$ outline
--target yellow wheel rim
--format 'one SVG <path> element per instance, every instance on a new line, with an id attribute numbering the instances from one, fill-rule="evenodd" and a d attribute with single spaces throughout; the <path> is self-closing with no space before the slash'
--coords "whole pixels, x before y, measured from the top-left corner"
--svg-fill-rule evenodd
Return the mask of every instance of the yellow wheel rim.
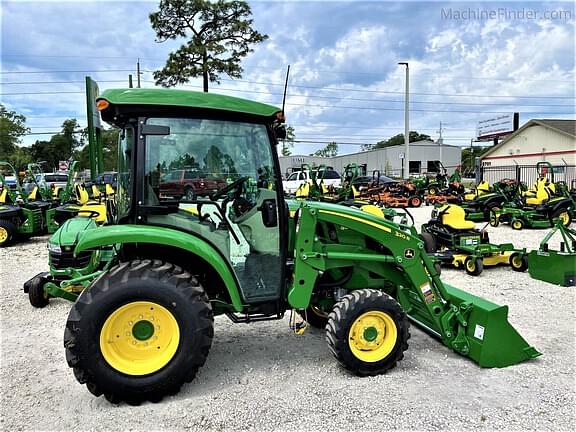
<path id="1" fill-rule="evenodd" d="M 172 313 L 162 306 L 156 303 L 145 301 L 137 301 L 125 305 L 115 310 L 106 320 L 100 332 L 100 350 L 107 363 L 113 368 L 128 375 L 146 375 L 156 372 L 168 364 L 175 354 L 179 346 L 180 334 L 178 323 Z"/>
<path id="2" fill-rule="evenodd" d="M 511 263 L 514 268 L 520 268 L 522 265 L 522 260 L 520 256 L 518 255 L 517 255 L 513 257 Z"/>
<path id="3" fill-rule="evenodd" d="M 466 267 L 468 271 L 472 272 L 475 271 L 476 267 L 475 261 L 473 260 L 468 260 L 466 263 Z"/>
<path id="4" fill-rule="evenodd" d="M 380 361 L 387 357 L 392 351 L 397 341 L 397 328 L 393 319 L 387 313 L 379 311 L 370 311 L 359 316 L 352 325 L 349 332 L 349 346 L 351 351 L 355 357 L 362 361 L 371 363 Z"/>
<path id="5" fill-rule="evenodd" d="M 8 237 L 8 232 L 4 227 L 0 227 L 0 244 L 1 244 L 7 241 Z"/>
<path id="6" fill-rule="evenodd" d="M 522 227 L 522 223 L 521 222 L 517 220 L 518 221 L 514 221 L 512 226 L 516 229 L 520 229 Z"/>
<path id="7" fill-rule="evenodd" d="M 565 212 L 560 213 L 558 217 L 558 218 L 562 223 L 563 225 L 567 226 L 569 221 L 569 216 L 568 212 L 564 211 Z"/>

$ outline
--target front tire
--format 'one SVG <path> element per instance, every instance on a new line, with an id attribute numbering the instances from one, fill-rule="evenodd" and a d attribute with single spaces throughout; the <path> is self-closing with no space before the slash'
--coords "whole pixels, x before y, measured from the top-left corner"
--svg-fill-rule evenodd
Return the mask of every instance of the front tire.
<path id="1" fill-rule="evenodd" d="M 479 258 L 467 257 L 464 263 L 464 267 L 466 271 L 466 273 L 472 276 L 477 276 L 482 273 L 483 269 L 483 262 L 482 258 Z"/>
<path id="2" fill-rule="evenodd" d="M 512 221 L 511 225 L 514 230 L 522 230 L 524 226 L 524 222 L 520 219 L 516 219 Z"/>
<path id="3" fill-rule="evenodd" d="M 417 208 L 421 206 L 422 202 L 422 199 L 418 196 L 412 196 L 408 199 L 408 203 L 409 207 Z"/>
<path id="4" fill-rule="evenodd" d="M 518 253 L 516 252 L 517 253 L 513 253 L 510 257 L 510 262 L 509 260 L 510 265 L 514 271 L 523 272 L 527 270 L 528 268 L 528 259 L 527 255 Z"/>
<path id="5" fill-rule="evenodd" d="M 159 401 L 166 395 L 177 393 L 182 385 L 193 380 L 199 368 L 204 364 L 210 348 L 213 336 L 213 315 L 211 307 L 203 288 L 193 276 L 172 264 L 156 260 L 137 260 L 117 265 L 95 281 L 88 289 L 84 290 L 70 311 L 64 335 L 64 343 L 68 365 L 73 368 L 76 379 L 97 397 L 103 394 L 112 403 L 126 402 L 130 404 L 138 404 L 145 400 Z"/>
<path id="6" fill-rule="evenodd" d="M 31 283 L 28 289 L 29 301 L 32 306 L 36 308 L 43 308 L 49 304 L 49 295 L 44 290 L 45 279 L 40 278 L 36 277 Z"/>
<path id="7" fill-rule="evenodd" d="M 342 367 L 359 376 L 372 376 L 382 374 L 395 367 L 398 361 L 402 360 L 404 353 L 408 347 L 409 331 L 409 322 L 404 311 L 394 299 L 383 292 L 371 289 L 354 290 L 351 294 L 343 296 L 335 305 L 329 316 L 326 328 L 326 337 L 329 348 Z"/>
<path id="8" fill-rule="evenodd" d="M 16 233 L 16 226 L 12 222 L 5 220 L 0 220 L 0 248 L 8 245 L 14 240 Z"/>

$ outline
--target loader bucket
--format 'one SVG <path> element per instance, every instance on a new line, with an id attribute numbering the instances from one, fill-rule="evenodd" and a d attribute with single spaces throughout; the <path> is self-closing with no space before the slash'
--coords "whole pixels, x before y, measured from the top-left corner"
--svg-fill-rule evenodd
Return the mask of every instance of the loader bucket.
<path id="1" fill-rule="evenodd" d="M 465 334 L 468 345 L 461 353 L 468 356 L 482 367 L 504 367 L 513 365 L 542 355 L 534 347 L 530 346 L 508 321 L 508 306 L 501 306 L 446 284 L 445 285 L 446 290 L 450 297 L 450 303 L 462 309 L 463 307 L 470 311 L 466 319 Z"/>

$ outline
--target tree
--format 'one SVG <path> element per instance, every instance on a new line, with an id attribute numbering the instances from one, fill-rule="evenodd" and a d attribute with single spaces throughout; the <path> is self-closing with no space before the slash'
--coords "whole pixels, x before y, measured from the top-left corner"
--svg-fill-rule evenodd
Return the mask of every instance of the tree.
<path id="1" fill-rule="evenodd" d="M 462 172 L 471 172 L 475 171 L 475 160 L 479 157 L 486 151 L 490 148 L 490 146 L 486 147 L 481 147 L 477 146 L 475 147 L 470 147 L 462 148 L 461 153 L 461 168 Z"/>
<path id="2" fill-rule="evenodd" d="M 338 153 L 338 144 L 334 141 L 329 143 L 322 149 L 318 150 L 310 156 L 332 157 L 336 156 Z"/>
<path id="3" fill-rule="evenodd" d="M 386 140 L 380 141 L 375 144 L 371 149 L 383 148 L 391 146 L 404 144 L 404 134 L 398 134 Z M 414 142 L 426 140 L 431 140 L 430 136 L 425 134 L 421 134 L 415 131 L 409 131 L 409 142 Z"/>
<path id="4" fill-rule="evenodd" d="M 286 138 L 282 140 L 282 148 L 281 152 L 282 156 L 290 156 L 291 154 L 291 149 L 294 146 L 295 134 L 294 128 L 292 126 L 288 126 L 286 129 Z"/>
<path id="5" fill-rule="evenodd" d="M 21 137 L 30 131 L 30 129 L 24 125 L 26 120 L 25 115 L 18 114 L 14 111 L 8 111 L 4 105 L 0 104 L 0 160 L 12 160 Z"/>
<path id="6" fill-rule="evenodd" d="M 208 82 L 219 82 L 219 75 L 224 73 L 233 78 L 241 78 L 243 70 L 240 64 L 241 59 L 254 50 L 250 46 L 264 41 L 269 37 L 252 29 L 251 9 L 246 2 L 237 0 L 230 1 L 222 0 L 211 1 L 205 0 L 160 0 L 159 11 L 149 15 L 152 27 L 156 33 L 156 40 L 161 43 L 171 39 L 191 38 L 178 49 L 170 54 L 163 69 L 153 73 L 156 84 L 169 87 L 188 82 L 190 78 L 202 76 L 204 92 L 208 92 Z"/>
<path id="7" fill-rule="evenodd" d="M 117 171 L 118 147 L 118 141 L 120 130 L 115 128 L 102 131 L 102 149 L 104 164 L 103 162 L 104 171 Z M 90 169 L 89 148 L 87 145 L 74 153 L 73 158 L 78 161 L 79 169 Z M 87 129 L 84 130 L 84 136 L 87 132 Z"/>

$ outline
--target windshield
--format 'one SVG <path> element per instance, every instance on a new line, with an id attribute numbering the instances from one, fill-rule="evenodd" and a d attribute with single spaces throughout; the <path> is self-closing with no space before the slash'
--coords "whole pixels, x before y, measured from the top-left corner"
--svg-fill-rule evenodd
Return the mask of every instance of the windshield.
<path id="1" fill-rule="evenodd" d="M 162 125 L 170 127 L 170 134 L 165 136 L 146 136 L 146 157 L 145 174 L 148 187 L 145 193 L 145 200 L 148 205 L 153 205 L 160 201 L 173 200 L 184 202 L 193 202 L 199 199 L 208 197 L 240 178 L 247 177 L 245 188 L 254 190 L 262 186 L 273 188 L 273 161 L 268 133 L 266 125 L 218 120 L 179 118 L 150 118 L 146 124 Z"/>

